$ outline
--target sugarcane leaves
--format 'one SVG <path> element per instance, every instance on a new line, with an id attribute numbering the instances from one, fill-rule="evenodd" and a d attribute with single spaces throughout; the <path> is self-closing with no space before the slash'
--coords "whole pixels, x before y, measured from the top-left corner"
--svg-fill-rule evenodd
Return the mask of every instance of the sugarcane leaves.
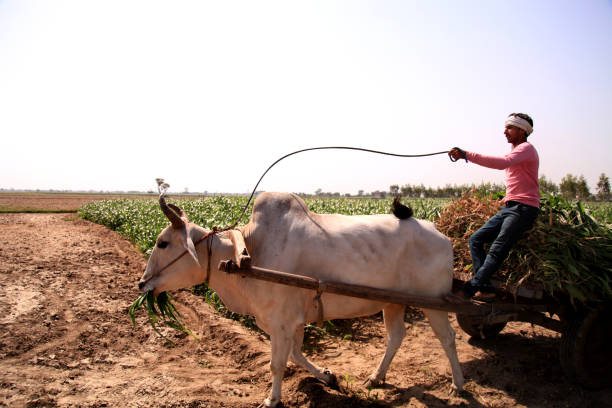
<path id="1" fill-rule="evenodd" d="M 608 225 L 599 223 L 591 217 L 582 203 L 572 202 L 559 196 L 545 195 L 540 202 L 541 215 L 530 230 L 518 241 L 497 275 L 510 286 L 517 284 L 535 285 L 545 288 L 553 297 L 559 292 L 567 294 L 572 302 L 603 302 L 612 300 L 612 232 Z M 458 270 L 468 269 L 471 263 L 471 259 L 468 243 L 469 237 L 497 211 L 498 202 L 490 198 L 477 196 L 473 191 L 446 206 L 436 224 L 439 230 L 452 239 L 455 258 L 455 265 Z"/>
<path id="2" fill-rule="evenodd" d="M 131 306 L 128 311 L 128 313 L 134 326 L 136 325 L 135 316 L 136 311 L 141 308 L 144 302 L 146 302 L 147 298 L 149 294 L 150 293 L 152 294 L 152 292 L 146 292 L 146 293 L 141 294 Z"/>
<path id="3" fill-rule="evenodd" d="M 579 301 L 584 302 L 588 299 L 587 298 L 577 286 L 573 285 L 566 285 L 564 288 L 567 290 L 570 295 L 570 300 L 573 302 L 574 299 L 578 299 Z"/>
<path id="4" fill-rule="evenodd" d="M 605 231 L 604 227 L 596 222 L 590 215 L 588 215 L 582 203 L 578 201 L 577 207 L 582 224 L 588 233 L 583 235 L 588 236 L 595 235 L 599 233 L 604 233 Z"/>
<path id="5" fill-rule="evenodd" d="M 612 244 L 612 234 L 609 228 L 596 222 L 587 212 L 584 206 L 581 202 L 572 203 L 560 197 L 548 196 L 541 199 L 542 214 L 549 214 L 548 221 L 540 223 L 539 230 L 545 234 L 546 247 L 538 246 L 538 250 L 548 261 L 537 266 L 540 271 L 546 270 L 545 276 L 539 275 L 554 285 L 548 285 L 568 292 L 572 301 L 577 300 L 581 302 L 594 301 L 604 301 L 612 298 L 612 273 L 610 252 Z M 532 233 L 527 239 L 527 243 L 536 244 Z"/>
<path id="6" fill-rule="evenodd" d="M 148 315 L 149 323 L 156 333 L 173 345 L 177 344 L 162 334 L 157 325 L 161 323 L 167 326 L 185 333 L 191 335 L 194 339 L 199 340 L 193 333 L 193 332 L 184 326 L 181 321 L 181 315 L 176 309 L 172 302 L 172 297 L 166 292 L 162 292 L 156 298 L 152 290 L 140 295 L 129 308 L 128 313 L 134 326 L 136 326 L 136 321 L 135 314 L 140 308 L 144 308 Z"/>

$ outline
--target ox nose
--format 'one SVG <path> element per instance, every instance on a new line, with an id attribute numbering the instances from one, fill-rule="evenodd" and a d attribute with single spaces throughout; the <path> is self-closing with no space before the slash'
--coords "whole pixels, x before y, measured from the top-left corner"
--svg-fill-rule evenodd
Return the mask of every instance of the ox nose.
<path id="1" fill-rule="evenodd" d="M 138 286 L 139 290 L 143 290 L 144 286 L 145 286 L 145 282 L 143 281 L 139 281 Z"/>

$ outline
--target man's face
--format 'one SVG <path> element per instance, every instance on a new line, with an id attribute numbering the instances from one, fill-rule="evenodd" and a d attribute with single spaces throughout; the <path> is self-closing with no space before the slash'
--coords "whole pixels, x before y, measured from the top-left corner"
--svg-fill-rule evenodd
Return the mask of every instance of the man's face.
<path id="1" fill-rule="evenodd" d="M 504 133 L 506 137 L 508 142 L 515 146 L 526 141 L 526 133 L 524 130 L 512 125 L 506 125 Z"/>

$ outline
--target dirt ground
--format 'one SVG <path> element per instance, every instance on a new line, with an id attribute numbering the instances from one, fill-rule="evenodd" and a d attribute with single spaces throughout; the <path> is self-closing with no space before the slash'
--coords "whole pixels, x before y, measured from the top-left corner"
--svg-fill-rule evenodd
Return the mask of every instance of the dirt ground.
<path id="1" fill-rule="evenodd" d="M 74 214 L 0 214 L 0 286 L 4 295 L 0 298 L 0 406 L 17 407 L 258 407 L 269 391 L 269 341 L 265 336 L 218 315 L 200 298 L 185 290 L 175 294 L 177 307 L 201 341 L 170 330 L 163 331 L 178 344 L 171 346 L 152 331 L 142 314 L 133 328 L 126 311 L 139 294 L 136 285 L 146 262 L 129 242 L 103 227 L 81 220 Z M 356 320 L 341 326 L 351 340 L 341 335 L 323 338 L 306 354 L 317 364 L 331 369 L 338 377 L 340 388 L 335 390 L 316 380 L 304 370 L 289 363 L 283 387 L 283 404 L 288 407 L 432 407 L 455 406 L 494 407 L 612 407 L 612 390 L 586 391 L 566 381 L 557 354 L 559 334 L 523 323 L 510 323 L 497 339 L 485 342 L 472 340 L 451 320 L 457 335 L 458 354 L 466 377 L 465 391 L 457 397 L 449 397 L 450 367 L 439 343 L 420 313 L 413 311 L 407 315 L 407 336 L 392 364 L 383 387 L 367 391 L 361 384 L 375 367 L 384 352 L 384 329 L 380 317 Z"/>
<path id="2" fill-rule="evenodd" d="M 21 212 L 44 211 L 54 212 L 63 211 L 67 212 L 72 211 L 76 211 L 79 207 L 92 201 L 108 199 L 129 198 L 154 199 L 158 196 L 119 194 L 97 194 L 75 193 L 44 193 L 26 192 L 22 193 L 12 192 L 0 192 L 0 209 L 11 212 Z"/>

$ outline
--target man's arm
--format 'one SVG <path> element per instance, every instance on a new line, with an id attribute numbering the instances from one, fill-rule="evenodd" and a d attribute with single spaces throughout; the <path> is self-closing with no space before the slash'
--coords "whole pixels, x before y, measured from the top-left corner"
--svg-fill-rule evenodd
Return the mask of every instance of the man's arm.
<path id="1" fill-rule="evenodd" d="M 472 152 L 466 151 L 467 160 L 484 167 L 502 170 L 514 165 L 517 165 L 529 159 L 531 156 L 530 150 L 531 146 L 528 144 L 523 144 L 518 146 L 510 153 L 502 157 L 484 155 Z"/>

